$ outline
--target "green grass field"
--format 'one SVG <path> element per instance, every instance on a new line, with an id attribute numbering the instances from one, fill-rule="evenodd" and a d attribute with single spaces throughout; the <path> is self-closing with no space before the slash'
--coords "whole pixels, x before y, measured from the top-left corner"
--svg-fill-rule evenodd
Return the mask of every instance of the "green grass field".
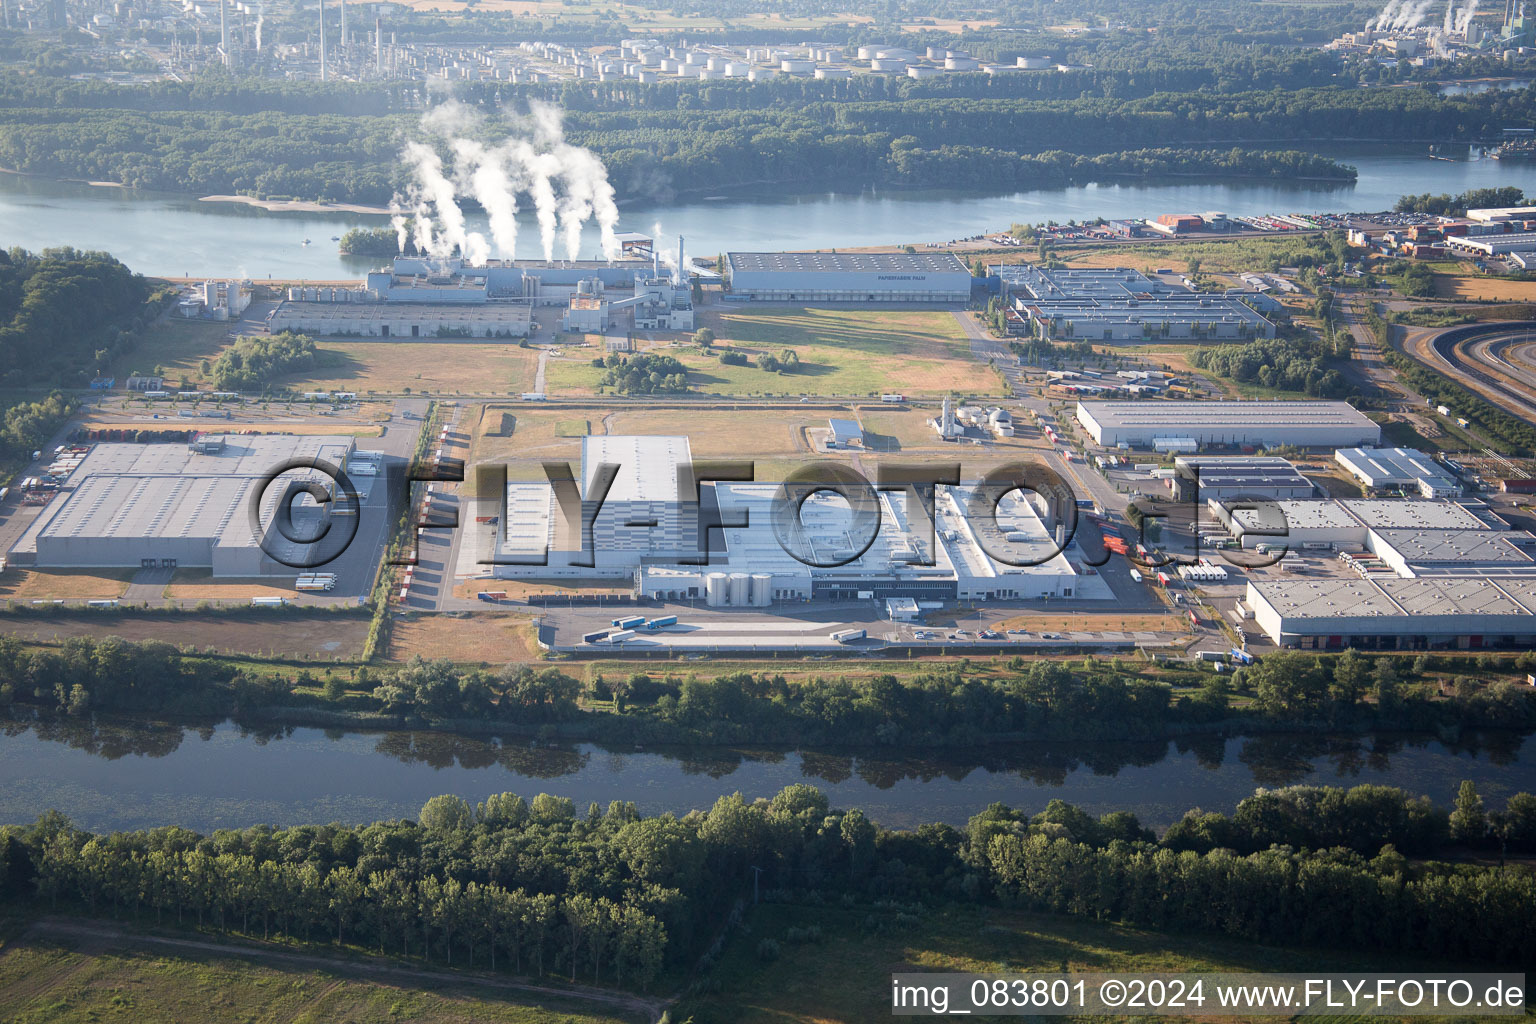
<path id="1" fill-rule="evenodd" d="M 965 335 L 951 313 L 938 311 L 821 309 L 792 307 L 770 307 L 701 314 L 699 324 L 716 332 L 715 348 L 704 352 L 690 346 L 664 347 L 656 351 L 677 358 L 688 367 L 690 387 L 697 393 L 727 395 L 872 395 L 885 392 L 937 395 L 953 392 L 988 395 L 1000 393 L 1001 382 L 993 372 L 972 358 Z M 591 365 L 588 358 L 551 359 L 546 368 L 547 389 L 553 394 L 594 394 L 604 371 Z M 792 349 L 801 360 L 798 373 L 769 372 L 756 365 L 761 355 L 776 355 Z M 753 366 L 722 365 L 718 356 L 729 349 L 744 352 Z"/>
<path id="2" fill-rule="evenodd" d="M 471 977 L 460 983 L 403 976 L 394 981 L 376 980 L 338 960 L 334 969 L 281 961 L 258 961 L 211 951 L 161 946 L 134 941 L 58 938 L 47 936 L 7 943 L 0 955 L 0 1018 L 13 1024 L 83 1024 L 106 1021 L 189 1024 L 220 1022 L 331 1024 L 411 1021 L 432 1024 L 496 1022 L 503 1024 L 613 1024 L 644 1019 L 596 1009 L 600 1004 L 552 998 L 476 984 Z"/>
<path id="3" fill-rule="evenodd" d="M 1260 972 L 1445 970 L 1446 963 L 1409 965 L 1405 958 L 1271 947 L 1229 939 L 1180 936 L 1052 916 L 965 905 L 949 905 L 923 911 L 915 924 L 901 925 L 896 911 L 763 904 L 748 913 L 749 933 L 732 939 L 710 981 L 714 994 L 683 1000 L 672 1014 L 677 1021 L 692 1018 L 695 1024 L 846 1024 L 891 1021 L 890 974 L 905 971 L 1057 973 L 1065 971 L 1209 971 Z M 787 940 L 788 928 L 821 927 L 822 941 L 799 944 Z M 767 963 L 756 953 L 759 942 L 770 937 L 780 944 L 781 955 Z"/>

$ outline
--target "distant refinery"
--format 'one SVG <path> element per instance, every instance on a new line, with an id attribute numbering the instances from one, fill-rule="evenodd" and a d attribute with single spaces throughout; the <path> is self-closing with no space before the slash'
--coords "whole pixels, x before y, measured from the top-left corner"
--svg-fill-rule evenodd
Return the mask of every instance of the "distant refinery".
<path id="1" fill-rule="evenodd" d="M 1479 0 L 1459 4 L 1454 0 L 1407 0 L 1388 0 L 1387 5 L 1358 32 L 1346 34 L 1329 44 L 1329 48 L 1344 52 L 1373 53 L 1401 59 L 1452 59 L 1476 51 L 1496 51 L 1529 45 L 1532 41 L 1532 22 L 1526 12 L 1528 0 L 1504 0 L 1503 19 L 1496 29 L 1487 13 L 1479 22 Z"/>

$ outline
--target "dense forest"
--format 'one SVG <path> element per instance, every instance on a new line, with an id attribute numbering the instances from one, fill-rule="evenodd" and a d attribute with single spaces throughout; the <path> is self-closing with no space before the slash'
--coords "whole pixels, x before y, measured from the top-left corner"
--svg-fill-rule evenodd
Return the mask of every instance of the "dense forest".
<path id="1" fill-rule="evenodd" d="M 1188 357 L 1191 365 L 1227 379 L 1283 390 L 1303 393 L 1311 397 L 1337 399 L 1348 397 L 1356 390 L 1331 363 L 1348 358 L 1348 341 L 1341 342 L 1338 348 L 1313 336 L 1297 338 L 1257 339 L 1245 344 L 1196 348 Z"/>
<path id="2" fill-rule="evenodd" d="M 118 356 L 133 349 L 143 328 L 163 310 L 167 295 L 154 293 L 149 283 L 106 253 L 60 248 L 34 253 L 15 248 L 0 254 L 0 385 L 14 389 L 51 383 L 81 388 Z"/>
<path id="3" fill-rule="evenodd" d="M 678 192 L 762 184 L 877 183 L 1009 188 L 1051 187 L 1128 177 L 1190 174 L 1347 179 L 1352 171 L 1317 155 L 1267 149 L 1278 143 L 1479 139 L 1509 127 L 1536 126 L 1536 100 L 1525 90 L 1448 97 L 1423 89 L 1359 89 L 1328 85 L 1221 90 L 1244 84 L 1241 74 L 1212 87 L 1177 75 L 1155 85 L 1125 69 L 1135 84 L 1029 85 L 1073 76 L 949 76 L 939 84 L 907 80 L 714 82 L 639 88 L 614 82 L 561 88 L 568 138 L 602 157 L 621 198 L 666 197 Z M 154 103 L 120 97 L 120 87 L 70 83 L 54 98 L 34 81 L 0 78 L 13 100 L 0 109 L 0 166 L 54 176 L 117 181 L 137 188 L 383 204 L 403 182 L 397 156 L 401 139 L 414 130 L 415 112 L 334 114 L 317 101 L 314 112 L 295 113 L 292 89 L 212 89 L 211 108 L 196 107 L 197 88 L 167 88 L 160 101 L 188 109 L 154 109 Z M 483 133 L 498 136 L 511 130 L 500 105 L 519 106 L 526 93 L 504 84 L 467 100 L 488 114 Z M 1222 53 L 1210 67 L 1225 68 L 1238 57 Z"/>
<path id="4" fill-rule="evenodd" d="M 204 836 L 177 826 L 95 836 L 50 813 L 32 825 L 0 827 L 0 887 L 8 901 L 258 937 L 334 943 L 440 963 L 647 989 L 709 974 L 722 940 L 761 941 L 736 925 L 755 887 L 766 900 L 814 907 L 832 901 L 889 912 L 914 929 L 949 902 L 1001 904 L 1161 930 L 1202 932 L 1278 944 L 1409 952 L 1487 964 L 1521 964 L 1536 958 L 1536 879 L 1529 873 L 1421 858 L 1474 851 L 1536 852 L 1536 798 L 1519 793 L 1490 815 L 1471 783 L 1465 783 L 1451 812 L 1389 786 L 1297 787 L 1254 794 L 1227 815 L 1192 811 L 1160 840 L 1128 812 L 1091 816 L 1058 799 L 1034 815 L 994 803 L 959 829 L 933 823 L 908 832 L 883 829 L 857 809 L 837 810 L 813 786 L 793 784 L 767 800 L 723 795 L 706 811 L 643 817 L 632 803 L 591 804 L 582 814 L 568 798 L 502 793 L 475 805 L 451 794 L 430 799 L 414 821 L 226 829 Z"/>

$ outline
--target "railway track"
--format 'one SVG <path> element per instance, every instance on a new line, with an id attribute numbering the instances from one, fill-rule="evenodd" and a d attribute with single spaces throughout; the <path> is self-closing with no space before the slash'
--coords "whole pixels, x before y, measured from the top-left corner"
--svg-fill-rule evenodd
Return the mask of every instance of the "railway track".
<path id="1" fill-rule="evenodd" d="M 1428 339 L 1427 346 L 1434 359 L 1417 358 L 1467 384 L 1506 411 L 1528 421 L 1536 420 L 1536 375 L 1509 361 L 1504 354 L 1512 346 L 1519 345 L 1518 353 L 1536 340 L 1536 322 L 1513 322 L 1496 324 L 1482 324 L 1447 329 Z M 1417 346 L 1405 346 L 1411 355 Z"/>

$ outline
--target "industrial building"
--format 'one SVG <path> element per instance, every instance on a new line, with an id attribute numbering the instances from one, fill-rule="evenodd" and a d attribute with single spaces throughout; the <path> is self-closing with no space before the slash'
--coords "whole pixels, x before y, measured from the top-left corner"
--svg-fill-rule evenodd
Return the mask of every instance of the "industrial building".
<path id="1" fill-rule="evenodd" d="M 876 491 L 879 525 L 872 542 L 855 536 L 848 504 L 838 495 L 820 491 L 805 498 L 792 522 L 774 522 L 779 483 L 699 481 L 697 504 L 689 480 L 690 449 L 687 437 L 601 436 L 584 439 L 580 479 L 583 520 L 592 520 L 592 550 L 583 555 L 578 527 L 553 487 L 546 483 L 508 482 L 504 510 L 477 509 L 486 519 L 500 511 L 493 574 L 500 578 L 631 579 L 636 596 L 699 601 L 714 606 L 761 606 L 778 602 L 906 597 L 930 601 L 1035 599 L 1050 597 L 1088 599 L 1112 597 L 1101 577 L 1083 574 L 1057 545 L 1066 496 L 1042 512 L 1017 491 L 1002 498 L 996 524 L 966 514 L 975 486 L 938 488 L 931 539 L 922 511 L 909 507 L 906 491 Z M 709 560 L 703 563 L 700 522 L 715 514 L 729 526 L 708 531 Z M 617 468 L 601 508 L 596 507 L 604 462 Z M 1008 563 L 994 558 L 983 545 L 1008 553 Z M 786 547 L 811 555 L 802 561 Z"/>
<path id="2" fill-rule="evenodd" d="M 602 333 L 618 324 L 616 315 L 624 311 L 638 330 L 693 330 L 694 320 L 691 286 L 692 271 L 679 238 L 676 264 L 664 268 L 655 249 L 648 260 L 546 262 L 494 260 L 476 266 L 462 260 L 398 256 L 388 268 L 370 272 L 358 288 L 294 286 L 266 320 L 271 331 L 289 330 L 331 336 L 446 338 L 508 338 L 528 335 L 533 305 L 566 307 L 565 330 Z"/>
<path id="3" fill-rule="evenodd" d="M 1269 550 L 1337 551 L 1357 573 L 1365 577 L 1394 576 L 1403 578 L 1464 577 L 1536 578 L 1536 535 L 1507 528 L 1508 524 L 1490 513 L 1450 502 L 1404 499 L 1281 501 L 1259 507 L 1228 509 L 1214 499 L 1208 503 L 1211 513 L 1243 547 Z"/>
<path id="4" fill-rule="evenodd" d="M 1410 579 L 1390 577 L 1365 579 L 1287 580 L 1248 582 L 1245 599 L 1258 626 L 1279 646 L 1309 649 L 1374 649 L 1399 650 L 1508 648 L 1536 646 L 1536 579 L 1452 578 Z"/>
<path id="5" fill-rule="evenodd" d="M 390 302 L 386 303 L 284 301 L 273 310 L 266 321 L 271 332 L 290 331 L 324 337 L 353 336 L 403 339 L 502 338 L 520 338 L 528 335 L 531 323 L 531 309 L 527 304 L 497 303 L 482 304 L 452 303 L 437 305 L 425 303 Z"/>
<path id="6" fill-rule="evenodd" d="M 1359 481 L 1368 493 L 1392 491 L 1413 492 L 1430 499 L 1460 497 L 1463 489 L 1459 481 L 1448 471 L 1422 452 L 1413 449 L 1397 448 L 1352 448 L 1335 451 L 1335 461 Z"/>
<path id="7" fill-rule="evenodd" d="M 1303 499 L 1313 497 L 1316 486 L 1288 460 L 1273 456 L 1178 456 L 1175 460 L 1175 474 L 1167 479 L 1169 488 L 1177 492 L 1181 500 L 1206 499 L 1255 498 L 1272 499 Z"/>
<path id="8" fill-rule="evenodd" d="M 725 255 L 724 275 L 728 297 L 758 301 L 812 301 L 966 303 L 971 297 L 972 275 L 964 263 L 952 253 L 731 253 Z"/>
<path id="9" fill-rule="evenodd" d="M 1275 326 L 1251 305 L 1233 297 L 1195 292 L 1189 288 L 1153 279 L 1131 268 L 1043 270 L 1029 263 L 991 266 L 990 273 L 999 278 L 1008 311 L 1006 319 L 1010 333 L 1029 334 L 1047 340 L 1082 340 L 1136 343 L 1169 340 L 1246 340 L 1275 337 Z"/>
<path id="10" fill-rule="evenodd" d="M 1509 232 L 1460 237 L 1455 236 L 1447 237 L 1444 244 L 1450 250 L 1478 257 L 1487 257 L 1518 252 L 1536 252 L 1536 233 L 1528 232 Z"/>
<path id="11" fill-rule="evenodd" d="M 249 508 L 257 493 L 263 502 L 260 520 L 269 529 L 283 486 L 266 487 L 272 472 L 293 461 L 321 461 L 344 468 L 354 451 L 355 441 L 345 436 L 238 435 L 201 437 L 191 444 L 95 444 L 10 551 L 12 563 L 44 567 L 207 568 L 216 576 L 250 576 L 290 570 L 264 554 Z M 305 504 L 295 510 L 296 530 L 306 515 L 319 519 L 335 508 Z M 281 479 L 307 479 L 312 475 L 298 470 Z M 275 536 L 270 543 L 289 545 Z"/>
<path id="12" fill-rule="evenodd" d="M 1174 401 L 1150 400 L 1114 402 L 1084 401 L 1077 404 L 1077 418 L 1094 441 L 1103 446 L 1178 451 L 1188 451 L 1209 446 L 1326 448 L 1335 449 L 1341 445 L 1375 446 L 1380 440 L 1380 427 L 1347 403 L 1338 401 Z"/>

